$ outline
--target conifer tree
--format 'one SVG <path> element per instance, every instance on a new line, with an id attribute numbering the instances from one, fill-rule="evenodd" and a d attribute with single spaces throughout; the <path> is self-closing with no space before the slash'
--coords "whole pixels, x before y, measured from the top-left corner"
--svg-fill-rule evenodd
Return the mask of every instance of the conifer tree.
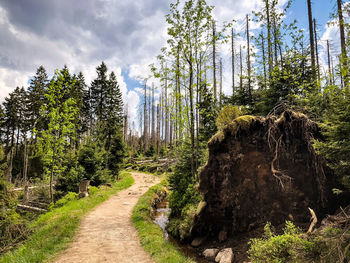
<path id="1" fill-rule="evenodd" d="M 48 123 L 47 128 L 40 132 L 36 130 L 39 136 L 39 147 L 44 164 L 44 171 L 50 182 L 50 198 L 52 203 L 54 201 L 53 184 L 55 177 L 59 177 L 64 171 L 63 162 L 70 144 L 71 140 L 69 140 L 75 133 L 75 126 L 74 117 L 76 116 L 77 106 L 74 98 L 63 99 L 66 95 L 65 91 L 73 87 L 67 86 L 67 75 L 62 74 L 62 72 L 56 71 L 55 75 L 48 86 L 47 92 L 45 95 L 47 102 L 42 108 L 42 111 L 47 119 Z M 71 84 L 74 85 L 74 80 Z"/>
<path id="2" fill-rule="evenodd" d="M 40 130 L 44 128 L 45 123 L 42 117 L 41 112 L 41 108 L 45 102 L 45 94 L 47 87 L 48 81 L 48 77 L 45 69 L 42 65 L 37 69 L 36 74 L 30 82 L 28 89 L 28 108 L 30 131 L 34 128 Z"/>

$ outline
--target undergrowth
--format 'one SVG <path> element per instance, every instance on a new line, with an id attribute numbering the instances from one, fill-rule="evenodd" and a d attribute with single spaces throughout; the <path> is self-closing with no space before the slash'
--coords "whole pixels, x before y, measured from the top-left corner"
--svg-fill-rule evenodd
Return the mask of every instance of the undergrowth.
<path id="1" fill-rule="evenodd" d="M 187 258 L 171 243 L 164 239 L 162 229 L 152 221 L 151 214 L 151 205 L 154 198 L 162 189 L 167 184 L 166 181 L 162 181 L 161 183 L 157 185 L 150 188 L 139 200 L 136 206 L 134 207 L 132 215 L 132 221 L 134 225 L 137 230 L 141 240 L 141 244 L 147 252 L 151 254 L 151 255 L 157 263 L 194 263 L 191 259 Z"/>
<path id="2" fill-rule="evenodd" d="M 134 180 L 130 174 L 125 172 L 121 172 L 121 179 L 117 181 L 109 188 L 97 189 L 96 187 L 92 187 L 89 198 L 78 199 L 76 195 L 70 193 L 60 201 L 57 202 L 55 206 L 51 207 L 50 211 L 42 215 L 34 222 L 29 227 L 32 233 L 24 243 L 17 249 L 4 254 L 0 259 L 0 263 L 26 263 L 47 262 L 53 259 L 57 254 L 65 249 L 74 236 L 83 217 L 88 212 L 117 192 L 121 190 L 129 187 L 133 184 Z"/>
<path id="3" fill-rule="evenodd" d="M 312 263 L 316 262 L 325 263 L 343 263 L 350 262 L 350 234 L 349 227 L 343 228 L 325 226 L 316 230 L 311 234 L 305 234 L 291 222 L 287 221 L 282 235 L 275 234 L 270 223 L 266 224 L 264 228 L 265 232 L 263 237 L 250 240 L 250 249 L 248 250 L 249 258 L 252 263 Z"/>

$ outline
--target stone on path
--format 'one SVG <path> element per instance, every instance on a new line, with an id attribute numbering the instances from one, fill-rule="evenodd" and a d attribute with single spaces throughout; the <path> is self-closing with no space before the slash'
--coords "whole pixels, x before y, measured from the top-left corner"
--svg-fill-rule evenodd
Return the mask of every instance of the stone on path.
<path id="1" fill-rule="evenodd" d="M 233 253 L 232 248 L 226 248 L 222 250 L 216 255 L 215 262 L 220 263 L 232 263 L 234 258 L 234 254 Z"/>
<path id="2" fill-rule="evenodd" d="M 212 249 L 208 249 L 204 250 L 203 255 L 206 259 L 211 260 L 213 260 L 211 261 L 215 260 L 215 258 L 219 251 L 219 249 L 211 248 Z"/>

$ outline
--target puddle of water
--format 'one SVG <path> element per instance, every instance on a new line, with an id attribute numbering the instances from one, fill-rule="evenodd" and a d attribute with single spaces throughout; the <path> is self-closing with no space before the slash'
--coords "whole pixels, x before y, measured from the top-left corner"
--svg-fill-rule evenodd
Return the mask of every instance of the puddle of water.
<path id="1" fill-rule="evenodd" d="M 168 217 L 170 213 L 170 209 L 168 206 L 168 202 L 166 201 L 164 201 L 157 204 L 157 208 L 153 210 L 153 214 L 154 222 L 155 223 L 160 226 L 163 232 L 164 236 L 165 239 L 168 240 L 169 236 L 166 230 L 166 226 L 168 223 L 169 222 Z"/>
<path id="2" fill-rule="evenodd" d="M 173 244 L 178 247 L 183 254 L 188 257 L 192 258 L 195 262 L 200 263 L 207 263 L 209 262 L 199 255 L 195 249 L 189 245 L 185 245 L 180 243 L 179 241 L 175 239 L 170 236 L 169 235 L 166 230 L 166 226 L 169 222 L 168 217 L 170 213 L 170 209 L 167 201 L 163 201 L 163 202 L 158 203 L 156 209 L 153 209 L 152 215 L 154 219 L 153 222 L 160 226 L 163 232 L 164 236 L 165 239 Z"/>

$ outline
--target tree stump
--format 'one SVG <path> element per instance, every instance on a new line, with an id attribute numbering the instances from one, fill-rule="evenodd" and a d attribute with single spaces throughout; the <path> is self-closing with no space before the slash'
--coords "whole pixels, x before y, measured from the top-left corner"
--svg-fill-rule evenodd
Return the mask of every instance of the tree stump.
<path id="1" fill-rule="evenodd" d="M 79 191 L 79 197 L 81 198 L 90 196 L 89 195 L 89 190 L 90 180 L 84 180 L 80 182 Z"/>
<path id="2" fill-rule="evenodd" d="M 27 204 L 29 200 L 29 188 L 30 184 L 29 181 L 26 181 L 24 188 L 24 192 L 23 201 L 24 204 Z"/>

